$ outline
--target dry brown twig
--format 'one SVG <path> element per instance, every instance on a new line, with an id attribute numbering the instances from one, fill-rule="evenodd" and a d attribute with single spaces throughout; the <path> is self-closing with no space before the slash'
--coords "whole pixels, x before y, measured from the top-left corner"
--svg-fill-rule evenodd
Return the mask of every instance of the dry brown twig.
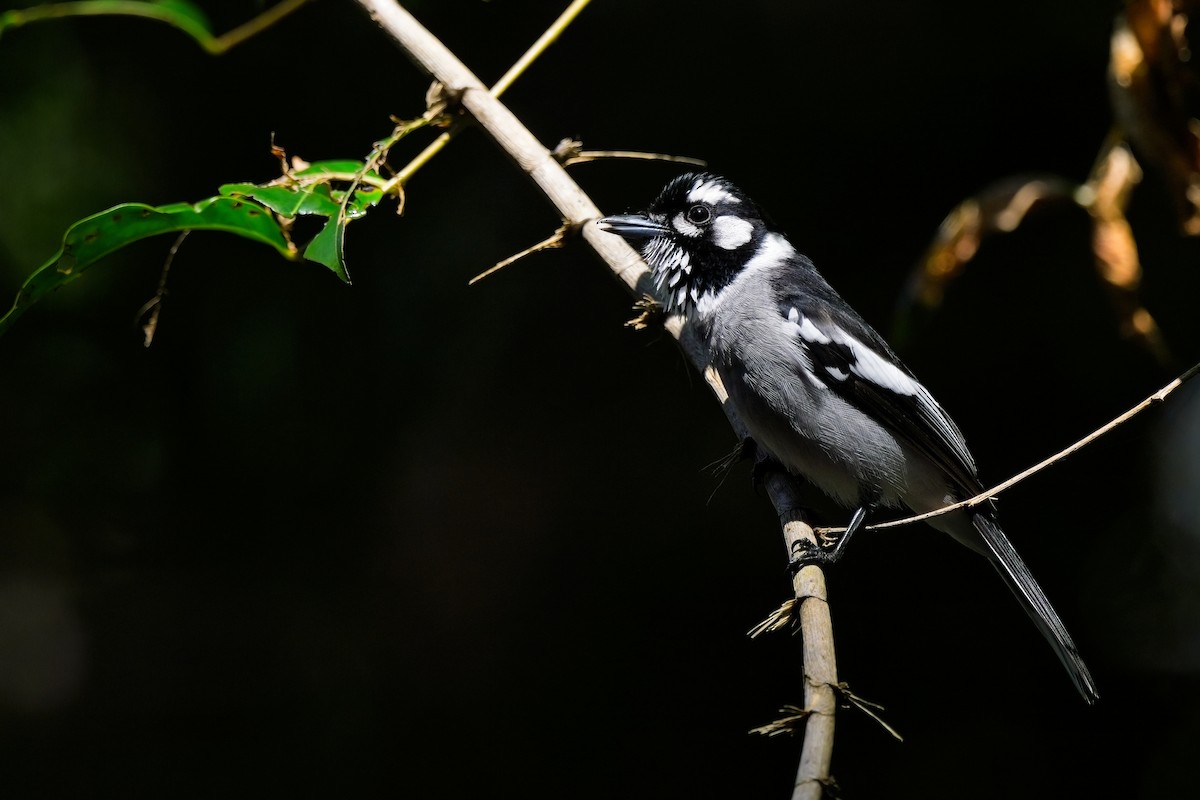
<path id="1" fill-rule="evenodd" d="M 973 507 L 997 498 L 1004 491 L 1048 467 L 1061 461 L 1150 407 L 1164 401 L 1166 397 L 1200 372 L 1200 362 L 1181 374 L 1165 386 L 1115 418 L 1062 450 L 1003 482 L 968 499 L 928 512 L 898 519 L 864 526 L 863 530 L 876 530 L 912 524 L 930 519 L 960 509 Z M 815 529 L 819 537 L 844 532 L 845 527 L 823 527 Z"/>
<path id="2" fill-rule="evenodd" d="M 468 281 L 468 285 L 472 285 L 525 257 L 534 253 L 550 249 L 561 248 L 568 229 L 565 225 L 559 227 L 550 237 L 514 255 L 504 259 L 488 269 L 472 278 Z"/>
<path id="3" fill-rule="evenodd" d="M 582 141 L 564 137 L 552 151 L 555 157 L 564 167 L 579 164 L 609 159 L 653 160 L 685 164 L 698 167 L 704 167 L 708 164 L 702 159 L 667 154 L 620 150 L 583 150 Z"/>
<path id="4" fill-rule="evenodd" d="M 166 285 L 171 266 L 183 242 L 189 235 L 190 231 L 184 230 L 177 237 L 168 252 L 160 272 L 159 282 L 154 296 L 141 306 L 136 315 L 137 320 L 145 319 L 141 326 L 143 331 L 143 345 L 147 348 L 151 346 L 156 333 L 165 298 L 168 293 Z"/>
<path id="5" fill-rule="evenodd" d="M 576 164 L 605 159 L 631 159 L 676 162 L 702 167 L 707 164 L 703 160 L 673 155 L 635 151 L 583 151 L 581 141 L 567 138 L 560 141 L 551 153 L 564 167 Z M 472 285 L 525 257 L 544 250 L 561 248 L 571 228 L 564 224 L 550 237 L 516 254 L 505 259 L 471 279 L 467 285 Z M 645 316 L 644 312 L 642 316 L 628 324 L 636 329 L 641 329 L 647 326 L 641 321 Z M 495 87 L 492 94 L 498 96 Z"/>

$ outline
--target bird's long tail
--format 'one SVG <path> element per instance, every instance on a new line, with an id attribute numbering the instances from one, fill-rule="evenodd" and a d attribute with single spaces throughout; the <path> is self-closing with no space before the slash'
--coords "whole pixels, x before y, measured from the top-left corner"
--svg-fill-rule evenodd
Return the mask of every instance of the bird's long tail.
<path id="1" fill-rule="evenodd" d="M 1094 681 L 1064 625 L 1047 598 L 1014 548 L 998 525 L 984 513 L 973 514 L 972 522 L 986 545 L 991 561 L 1039 629 L 1052 646 L 1078 690 L 1090 705 L 1099 697 Z"/>

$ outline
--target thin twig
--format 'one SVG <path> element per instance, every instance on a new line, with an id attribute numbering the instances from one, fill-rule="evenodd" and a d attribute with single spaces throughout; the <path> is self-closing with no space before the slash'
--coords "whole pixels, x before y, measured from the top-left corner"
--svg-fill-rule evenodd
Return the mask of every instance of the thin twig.
<path id="1" fill-rule="evenodd" d="M 494 98 L 499 98 L 515 81 L 561 34 L 587 6 L 591 0 L 575 0 L 570 5 L 489 91 Z M 448 144 L 455 134 L 455 130 L 451 129 L 442 133 L 415 158 L 395 175 L 385 186 L 385 192 L 397 184 L 404 185 L 416 171 L 429 161 Z"/>
<path id="2" fill-rule="evenodd" d="M 505 74 L 493 85 L 490 91 L 493 97 L 499 98 L 565 30 L 587 6 L 591 0 L 574 0 L 555 21 Z"/>
<path id="3" fill-rule="evenodd" d="M 779 709 L 779 712 L 786 715 L 767 724 L 751 729 L 750 733 L 772 736 L 788 734 L 793 734 L 803 729 L 802 723 L 806 722 L 812 712 L 806 709 L 793 705 L 786 705 Z"/>
<path id="4" fill-rule="evenodd" d="M 222 54 L 230 49 L 260 33 L 309 2 L 311 0 L 280 0 L 282 1 L 268 8 L 255 17 L 227 32 L 215 38 L 210 45 L 205 46 L 206 50 L 215 55 Z"/>
<path id="5" fill-rule="evenodd" d="M 872 702 L 860 697 L 850 690 L 847 683 L 841 681 L 836 688 L 835 692 L 838 698 L 842 701 L 843 707 L 854 707 L 874 720 L 897 741 L 903 741 L 903 736 L 878 713 L 885 709 L 881 704 Z"/>
<path id="6" fill-rule="evenodd" d="M 588 163 L 599 160 L 616 159 L 648 160 L 681 163 L 700 168 L 707 167 L 707 162 L 701 159 L 669 154 L 622 150 L 584 150 L 581 140 L 569 137 L 561 140 L 552 150 L 554 157 L 565 167 L 580 163 Z"/>
<path id="7" fill-rule="evenodd" d="M 516 254 L 505 259 L 471 279 L 467 285 L 472 285 L 485 278 L 527 256 L 543 250 L 562 247 L 566 226 L 560 226 L 552 236 Z"/>
<path id="8" fill-rule="evenodd" d="M 708 166 L 704 160 L 690 157 L 637 151 L 615 150 L 582 150 L 564 160 L 562 165 L 566 166 L 606 159 L 654 160 L 685 164 L 700 167 Z"/>
<path id="9" fill-rule="evenodd" d="M 1040 471 L 1060 461 L 1119 426 L 1151 406 L 1162 402 L 1171 393 L 1200 372 L 1200 362 L 1187 370 L 1161 389 L 1109 422 L 1068 447 L 1001 483 L 968 499 L 928 512 L 895 520 L 865 526 L 864 530 L 877 530 L 916 523 L 961 509 L 973 507 L 994 499 L 1001 493 Z M 815 530 L 822 535 L 843 532 L 845 527 L 822 527 Z"/>
<path id="10" fill-rule="evenodd" d="M 156 332 L 164 298 L 167 293 L 166 285 L 169 273 L 175 257 L 182 244 L 191 231 L 186 229 L 179 234 L 170 248 L 164 261 L 155 295 L 139 309 L 136 318 L 140 321 L 149 311 L 149 317 L 142 326 L 144 337 L 143 345 L 147 348 L 151 345 Z"/>

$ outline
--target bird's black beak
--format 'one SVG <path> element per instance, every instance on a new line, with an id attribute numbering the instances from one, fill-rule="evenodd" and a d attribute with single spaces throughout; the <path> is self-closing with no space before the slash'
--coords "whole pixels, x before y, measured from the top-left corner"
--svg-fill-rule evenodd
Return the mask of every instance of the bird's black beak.
<path id="1" fill-rule="evenodd" d="M 604 217 L 596 221 L 596 225 L 606 232 L 614 233 L 630 241 L 637 241 L 653 238 L 667 234 L 670 230 L 643 214 L 628 214 L 626 215 L 616 215 Z"/>

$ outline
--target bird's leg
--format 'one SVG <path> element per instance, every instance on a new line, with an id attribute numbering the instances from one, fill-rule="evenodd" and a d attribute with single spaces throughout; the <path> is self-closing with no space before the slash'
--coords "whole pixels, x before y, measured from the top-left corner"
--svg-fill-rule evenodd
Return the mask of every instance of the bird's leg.
<path id="1" fill-rule="evenodd" d="M 729 456 L 731 462 L 741 462 L 747 460 L 754 460 L 753 474 L 757 474 L 759 468 L 758 464 L 763 458 L 759 452 L 755 442 L 751 437 L 747 436 L 740 440 L 736 448 Z"/>
<path id="2" fill-rule="evenodd" d="M 747 436 L 741 442 L 739 453 L 741 459 L 752 459 L 751 476 L 753 488 L 757 491 L 764 489 L 768 477 L 773 470 L 780 469 L 779 465 L 760 449 L 752 438 Z"/>
<path id="3" fill-rule="evenodd" d="M 792 557 L 789 563 L 789 568 L 793 573 L 805 565 L 814 564 L 820 566 L 827 566 L 835 563 L 841 558 L 850 539 L 862 526 L 868 513 L 873 509 L 874 504 L 864 504 L 854 511 L 846 528 L 830 546 L 815 545 L 806 539 L 797 539 L 793 547 Z"/>

